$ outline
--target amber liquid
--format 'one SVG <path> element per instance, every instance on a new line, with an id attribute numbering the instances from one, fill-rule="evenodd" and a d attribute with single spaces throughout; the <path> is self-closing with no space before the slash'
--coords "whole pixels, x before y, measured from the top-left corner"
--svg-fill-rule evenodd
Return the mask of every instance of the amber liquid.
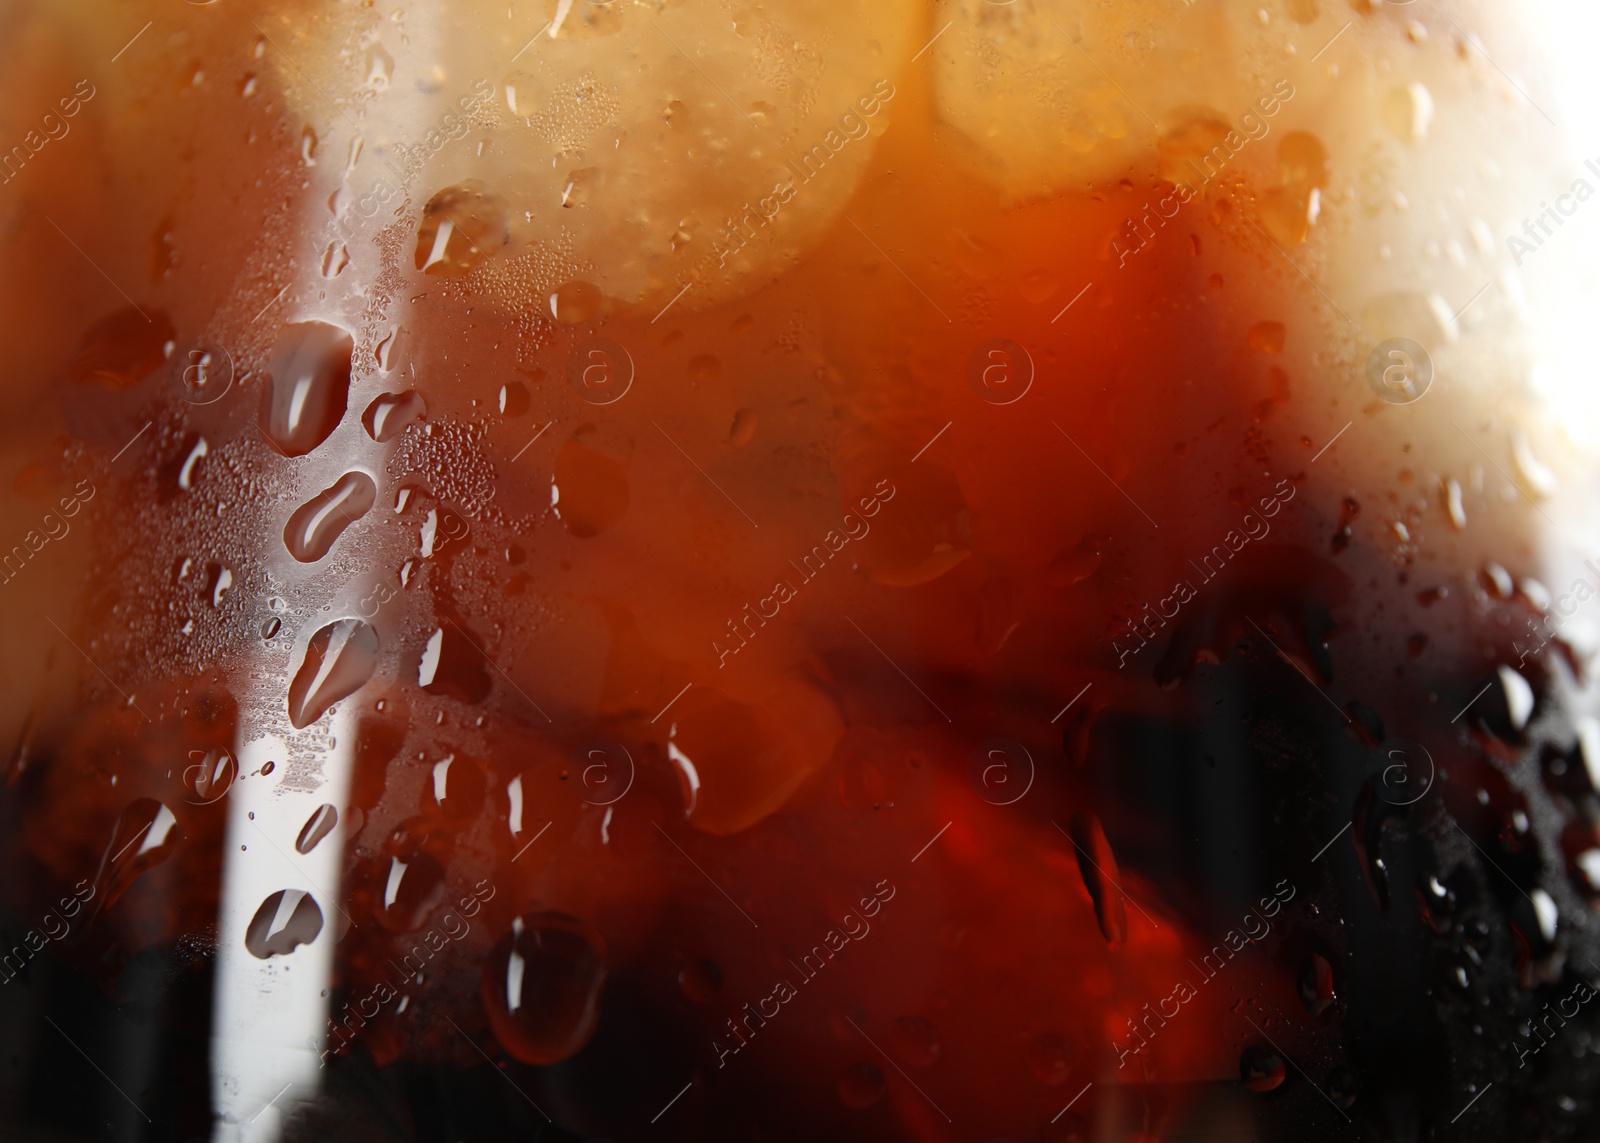
<path id="1" fill-rule="evenodd" d="M 248 954 L 283 973 L 320 942 L 335 942 L 324 1021 L 305 1029 L 324 1087 L 282 1109 L 288 1138 L 502 1138 L 536 1129 L 626 1139 L 1092 1139 L 1298 1137 L 1443 1128 L 1517 1020 L 1471 1004 L 1491 988 L 1562 980 L 1531 892 L 1541 871 L 1521 792 L 1495 765 L 1541 748 L 1554 790 L 1583 768 L 1565 725 L 1533 732 L 1513 687 L 1477 699 L 1533 613 L 1528 599 L 1477 576 L 1409 459 L 1342 465 L 1340 452 L 1405 435 L 1372 415 L 1373 391 L 1328 383 L 1329 360 L 1359 361 L 1369 348 L 1289 265 L 1318 242 L 1306 205 L 1328 178 L 1321 146 L 1284 100 L 1266 134 L 1182 197 L 1180 166 L 1218 141 L 1202 117 L 1114 178 L 1020 195 L 1001 186 L 939 115 L 927 69 L 897 68 L 865 173 L 819 241 L 732 299 L 617 298 L 579 277 L 506 305 L 513 192 L 479 183 L 408 187 L 369 257 L 355 231 L 316 232 L 320 278 L 249 274 L 253 217 L 291 233 L 278 204 L 326 197 L 264 68 L 235 50 L 193 130 L 224 186 L 211 196 L 155 190 L 143 164 L 112 185 L 139 223 L 115 234 L 67 203 L 62 214 L 128 302 L 70 250 L 39 260 L 37 296 L 93 298 L 42 323 L 30 360 L 56 399 L 31 417 L 64 433 L 30 449 L 13 487 L 78 526 L 9 571 L 8 610 L 31 582 L 59 624 L 6 785 L 20 925 L 87 894 L 62 937 L 5 969 L 39 1012 L 133 1003 L 160 977 L 134 1138 L 204 1137 L 214 1103 L 206 1067 L 223 866 L 238 850 L 284 857 L 283 892 L 249 905 Z M 822 171 L 799 162 L 719 232 L 718 262 L 755 250 Z M 299 833 L 255 837 L 226 816 L 241 790 L 307 800 Z M 1531 563 L 1525 514 L 1485 493 L 1468 506 L 1507 564 Z M 1390 770 L 1398 742 L 1449 776 L 1414 799 Z M 335 323 L 315 303 L 361 274 L 371 298 L 359 321 Z M 337 846 L 336 886 L 300 885 L 294 863 Z M 1546 669 L 1522 664 L 1542 711 L 1560 711 Z M 29 191 L 64 195 L 70 153 Z M 61 242 L 37 217 L 14 250 Z M 84 585 L 49 603 L 50 565 Z M 334 766 L 348 766 L 347 796 L 319 796 Z M 18 1095 L 19 1121 L 50 1116 Z"/>

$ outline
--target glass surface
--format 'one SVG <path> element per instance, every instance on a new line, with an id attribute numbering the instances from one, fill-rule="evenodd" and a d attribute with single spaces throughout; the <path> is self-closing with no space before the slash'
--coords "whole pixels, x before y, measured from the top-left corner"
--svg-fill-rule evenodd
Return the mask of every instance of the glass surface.
<path id="1" fill-rule="evenodd" d="M 0 647 L 0 1139 L 37 1143 L 655 1141 L 1584 1140 L 1600 1136 L 1600 720 L 1592 670 L 1600 643 L 1600 413 L 1594 344 L 1600 174 L 1593 12 L 1577 3 L 1446 0 L 364 0 L 0 0 Z"/>

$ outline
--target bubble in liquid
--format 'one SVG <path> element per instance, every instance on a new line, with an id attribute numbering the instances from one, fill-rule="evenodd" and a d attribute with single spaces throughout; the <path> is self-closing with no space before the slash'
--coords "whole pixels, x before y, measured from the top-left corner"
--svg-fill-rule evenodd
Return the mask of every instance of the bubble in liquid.
<path id="1" fill-rule="evenodd" d="M 400 393 L 383 393 L 373 400 L 362 415 L 363 426 L 375 442 L 384 443 L 394 438 L 411 422 L 422 419 L 426 412 L 424 400 L 420 393 L 414 390 L 407 390 Z"/>
<path id="2" fill-rule="evenodd" d="M 477 269 L 509 242 L 509 210 L 504 200 L 490 192 L 482 181 L 470 179 L 440 190 L 425 205 L 418 231 L 414 262 L 417 269 L 429 275 L 459 276 Z"/>
<path id="3" fill-rule="evenodd" d="M 548 1065 L 569 1058 L 586 1044 L 598 1021 L 601 995 L 607 974 L 605 941 L 593 928 L 577 918 L 561 913 L 542 912 L 514 920 L 512 930 L 497 943 L 483 969 L 481 984 L 482 999 L 492 1029 L 504 1049 L 515 1058 L 530 1065 Z"/>
<path id="4" fill-rule="evenodd" d="M 255 914 L 246 930 L 245 945 L 251 955 L 264 960 L 276 955 L 289 955 L 296 947 L 313 942 L 324 927 L 322 913 L 313 898 L 303 890 L 279 890 L 266 898 Z"/>
<path id="5" fill-rule="evenodd" d="M 309 854 L 322 839 L 335 828 L 338 822 L 338 810 L 330 804 L 322 804 L 308 819 L 297 837 L 295 844 L 296 851 L 303 855 Z"/>
<path id="6" fill-rule="evenodd" d="M 280 451 L 291 457 L 306 455 L 327 439 L 346 412 L 354 341 L 345 331 L 322 321 L 289 324 L 276 342 L 267 370 L 271 381 L 266 388 L 260 416 L 261 430 Z"/>
<path id="7" fill-rule="evenodd" d="M 378 643 L 377 634 L 370 625 L 359 619 L 346 618 L 327 625 L 312 636 L 301 664 L 292 679 L 288 694 L 288 713 L 294 728 L 303 728 L 320 718 L 333 704 L 354 693 L 371 677 L 376 666 Z"/>
<path id="8" fill-rule="evenodd" d="M 438 860 L 425 852 L 392 856 L 382 871 L 375 911 L 379 922 L 385 929 L 397 933 L 411 932 L 421 928 L 435 909 L 444 902 L 447 892 L 444 869 Z"/>

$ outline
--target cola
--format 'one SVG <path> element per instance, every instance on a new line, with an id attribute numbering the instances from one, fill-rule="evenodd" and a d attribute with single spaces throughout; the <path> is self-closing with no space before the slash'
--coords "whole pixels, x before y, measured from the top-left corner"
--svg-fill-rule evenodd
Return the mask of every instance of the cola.
<path id="1" fill-rule="evenodd" d="M 1584 1138 L 1591 1135 L 1600 843 L 1594 403 L 1584 387 L 1594 146 L 1574 12 L 1392 3 L 1164 4 L 684 4 L 123 6 L 7 4 L 2 315 L 12 410 L 0 591 L 7 664 L 0 989 L 12 1064 L 0 1096 L 6 1138 L 262 1141 L 508 1139 Z"/>

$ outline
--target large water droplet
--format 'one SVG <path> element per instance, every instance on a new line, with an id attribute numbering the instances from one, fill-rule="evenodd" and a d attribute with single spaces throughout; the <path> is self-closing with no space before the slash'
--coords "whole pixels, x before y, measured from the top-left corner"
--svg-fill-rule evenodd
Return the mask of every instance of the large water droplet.
<path id="1" fill-rule="evenodd" d="M 587 321 L 599 314 L 603 304 L 603 295 L 598 287 L 586 281 L 576 280 L 565 283 L 549 296 L 549 305 L 552 316 L 560 323 L 570 325 Z"/>
<path id="2" fill-rule="evenodd" d="M 454 821 L 459 822 L 472 818 L 482 806 L 486 785 L 484 771 L 477 763 L 457 753 L 451 753 L 433 764 L 424 793 L 424 807 Z"/>
<path id="3" fill-rule="evenodd" d="M 354 693 L 371 677 L 376 665 L 378 646 L 377 635 L 371 626 L 359 619 L 345 618 L 323 627 L 310 640 L 303 660 L 291 682 L 288 695 L 288 712 L 293 727 L 302 728 L 319 719 L 333 704 Z"/>
<path id="4" fill-rule="evenodd" d="M 103 908 L 111 907 L 141 873 L 169 859 L 181 838 L 175 816 L 162 802 L 148 798 L 140 798 L 130 803 L 119 816 L 106 852 L 107 884 Z"/>
<path id="5" fill-rule="evenodd" d="M 245 939 L 246 948 L 253 956 L 264 960 L 275 955 L 288 955 L 301 945 L 310 943 L 320 934 L 323 924 L 322 912 L 310 894 L 301 890 L 280 890 L 267 897 L 255 914 L 247 928 Z"/>
<path id="6" fill-rule="evenodd" d="M 135 385 L 166 360 L 165 347 L 175 336 L 171 321 L 160 310 L 149 314 L 149 319 L 137 309 L 130 306 L 114 312 L 89 329 L 68 371 L 69 378 L 76 381 L 89 381 L 116 389 L 124 389 Z"/>
<path id="7" fill-rule="evenodd" d="M 625 515 L 630 502 L 627 465 L 575 439 L 571 439 L 564 444 L 555 460 L 552 477 L 552 506 L 570 534 L 580 538 L 593 537 L 613 526 Z"/>
<path id="8" fill-rule="evenodd" d="M 1126 909 L 1118 886 L 1120 879 L 1116 860 L 1098 817 L 1091 813 L 1081 812 L 1073 815 L 1070 834 L 1076 853 L 1080 874 L 1093 902 L 1098 923 L 1104 937 L 1113 948 L 1120 947 L 1126 939 L 1127 928 Z"/>
<path id="9" fill-rule="evenodd" d="M 336 827 L 338 820 L 338 810 L 330 804 L 323 804 L 308 818 L 297 838 L 295 845 L 296 851 L 303 855 L 309 854 L 322 839 Z"/>
<path id="10" fill-rule="evenodd" d="M 1250 1044 L 1245 1047 L 1240 1058 L 1240 1077 L 1245 1086 L 1253 1092 L 1269 1092 L 1279 1087 L 1285 1079 L 1286 1069 L 1283 1059 L 1275 1050 L 1264 1044 Z"/>
<path id="11" fill-rule="evenodd" d="M 266 436 L 287 456 L 302 456 L 312 451 L 330 435 L 346 411 L 354 341 L 347 332 L 326 323 L 314 321 L 288 325 L 275 345 L 268 369 L 270 379 L 260 416 L 261 427 Z"/>
<path id="12" fill-rule="evenodd" d="M 435 629 L 424 648 L 418 667 L 418 681 L 423 690 L 471 704 L 481 702 L 488 696 L 492 682 L 485 665 L 485 659 L 474 644 L 455 624 Z"/>
<path id="13" fill-rule="evenodd" d="M 186 782 L 191 786 L 200 804 L 210 804 L 219 800 L 225 795 L 237 776 L 238 769 L 236 761 L 230 752 L 220 746 L 204 750 L 191 750 L 189 756 L 191 764 L 185 771 Z"/>
<path id="14" fill-rule="evenodd" d="M 445 899 L 447 886 L 443 867 L 438 860 L 425 852 L 392 857 L 383 871 L 376 914 L 384 928 L 397 933 L 411 932 L 421 928 L 431 914 Z"/>
<path id="15" fill-rule="evenodd" d="M 419 420 L 425 415 L 425 405 L 421 394 L 414 390 L 408 390 L 400 393 L 384 393 L 374 399 L 363 414 L 362 422 L 368 433 L 375 441 L 382 443 L 394 438 L 412 421 Z"/>
<path id="16" fill-rule="evenodd" d="M 542 912 L 514 921 L 512 931 L 497 943 L 482 973 L 482 999 L 493 1031 L 507 1053 L 530 1065 L 550 1065 L 570 1057 L 588 1041 L 598 1020 L 600 997 L 607 973 L 605 943 L 595 930 L 580 920 L 562 913 Z"/>
<path id="17" fill-rule="evenodd" d="M 492 194 L 479 180 L 467 180 L 437 192 L 427 203 L 419 226 L 414 260 L 417 269 L 429 274 L 451 276 L 466 274 L 482 265 L 509 241 L 509 213 L 505 201 Z"/>
<path id="18" fill-rule="evenodd" d="M 317 561 L 325 557 L 344 530 L 368 512 L 376 502 L 377 488 L 370 476 L 358 470 L 343 474 L 332 486 L 315 495 L 294 511 L 285 527 L 284 540 L 286 548 L 297 561 L 308 563 Z"/>

